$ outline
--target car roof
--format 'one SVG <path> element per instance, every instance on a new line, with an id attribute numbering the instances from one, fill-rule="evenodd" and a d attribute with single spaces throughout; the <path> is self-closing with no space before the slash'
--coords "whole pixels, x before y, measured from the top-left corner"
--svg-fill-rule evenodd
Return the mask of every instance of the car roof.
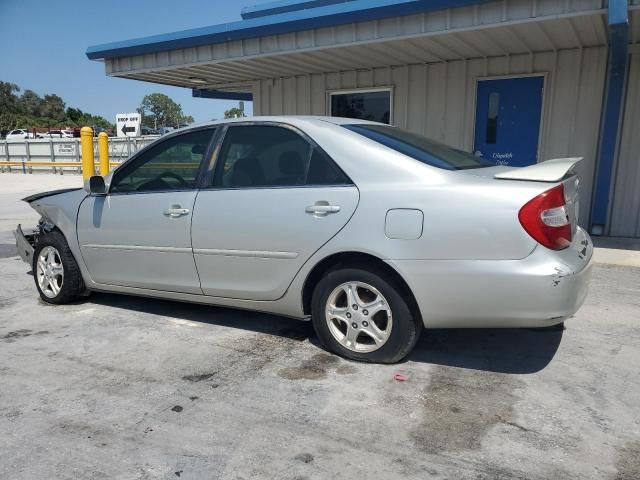
<path id="1" fill-rule="evenodd" d="M 297 115 L 282 115 L 280 116 L 259 116 L 235 118 L 216 120 L 194 124 L 188 126 L 179 130 L 183 132 L 192 128 L 199 128 L 207 126 L 212 126 L 237 123 L 266 122 L 283 123 L 295 126 L 303 127 L 306 123 L 324 122 L 336 125 L 357 124 L 385 125 L 378 122 L 374 122 L 366 120 L 340 117 Z"/>

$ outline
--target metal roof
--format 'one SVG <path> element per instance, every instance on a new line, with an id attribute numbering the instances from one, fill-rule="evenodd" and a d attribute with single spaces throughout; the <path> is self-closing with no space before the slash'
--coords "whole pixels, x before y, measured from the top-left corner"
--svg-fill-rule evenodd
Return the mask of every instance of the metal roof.
<path id="1" fill-rule="evenodd" d="M 354 0 L 346 2 L 336 3 L 329 0 L 285 0 L 266 5 L 266 10 L 253 9 L 245 12 L 250 18 L 235 22 L 104 44 L 89 47 L 86 52 L 88 59 L 105 59 L 161 52 L 181 48 L 187 48 L 287 33 L 310 29 L 343 25 L 349 23 L 383 19 L 390 17 L 415 14 L 421 12 L 447 9 L 488 2 L 490 0 Z M 266 15 L 265 12 L 284 12 Z M 314 8 L 307 7 L 321 5 Z M 272 5 L 270 11 L 268 5 Z"/>
<path id="2" fill-rule="evenodd" d="M 241 18 L 246 19 L 267 16 L 275 14 L 308 9 L 323 6 L 349 2 L 355 0 L 279 0 L 251 6 L 244 7 L 241 12 Z"/>

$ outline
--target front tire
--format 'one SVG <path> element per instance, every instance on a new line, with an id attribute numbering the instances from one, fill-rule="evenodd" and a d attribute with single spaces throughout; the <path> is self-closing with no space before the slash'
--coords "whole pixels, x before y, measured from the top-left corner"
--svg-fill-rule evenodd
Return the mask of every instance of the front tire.
<path id="1" fill-rule="evenodd" d="M 36 287 L 43 301 L 52 304 L 62 304 L 70 302 L 78 298 L 84 290 L 84 285 L 78 265 L 63 235 L 58 231 L 54 230 L 40 237 L 34 252 L 32 268 Z"/>
<path id="2" fill-rule="evenodd" d="M 318 338 L 326 349 L 346 358 L 358 361 L 389 364 L 398 362 L 408 355 L 415 345 L 422 330 L 422 323 L 414 316 L 407 299 L 399 286 L 379 273 L 357 268 L 341 268 L 329 272 L 316 284 L 312 299 L 312 322 Z"/>

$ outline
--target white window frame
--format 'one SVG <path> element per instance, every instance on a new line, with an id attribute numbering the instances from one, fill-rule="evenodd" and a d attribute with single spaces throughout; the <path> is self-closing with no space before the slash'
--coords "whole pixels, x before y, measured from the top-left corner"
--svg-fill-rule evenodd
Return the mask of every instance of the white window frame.
<path id="1" fill-rule="evenodd" d="M 394 86 L 384 86 L 382 87 L 367 87 L 347 89 L 328 90 L 326 97 L 326 111 L 328 112 L 328 116 L 333 116 L 332 111 L 332 97 L 335 95 L 340 95 L 358 93 L 366 93 L 389 92 L 390 106 L 390 113 L 389 124 L 393 126 L 394 118 Z"/>

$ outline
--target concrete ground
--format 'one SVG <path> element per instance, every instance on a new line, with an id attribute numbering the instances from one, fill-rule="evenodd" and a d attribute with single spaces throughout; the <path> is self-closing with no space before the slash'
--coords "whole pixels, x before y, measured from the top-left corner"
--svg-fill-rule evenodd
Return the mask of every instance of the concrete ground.
<path id="1" fill-rule="evenodd" d="M 607 264 L 596 264 L 590 296 L 564 332 L 521 330 L 443 330 L 426 332 L 407 362 L 394 366 L 356 364 L 327 354 L 317 346 L 309 324 L 261 314 L 116 295 L 96 294 L 77 304 L 55 307 L 40 303 L 28 267 L 16 257 L 10 232 L 18 222 L 33 225 L 38 216 L 17 199 L 32 192 L 80 184 L 79 177 L 0 175 L 0 479 L 154 479 L 158 478 L 285 479 L 361 478 L 366 479 L 640 479 L 640 268 Z M 406 383 L 392 380 L 396 371 L 408 376 Z M 613 255 L 618 264 L 629 262 Z"/>

